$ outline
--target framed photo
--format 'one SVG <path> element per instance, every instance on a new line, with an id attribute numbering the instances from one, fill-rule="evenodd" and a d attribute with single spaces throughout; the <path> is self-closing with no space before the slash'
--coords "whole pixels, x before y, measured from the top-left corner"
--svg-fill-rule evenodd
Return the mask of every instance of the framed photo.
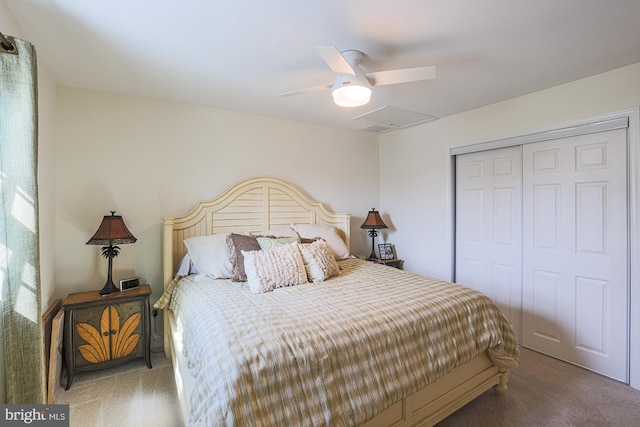
<path id="1" fill-rule="evenodd" d="M 383 260 L 390 260 L 395 258 L 395 256 L 392 244 L 388 243 L 383 243 L 385 244 L 379 244 L 379 249 L 380 259 Z"/>

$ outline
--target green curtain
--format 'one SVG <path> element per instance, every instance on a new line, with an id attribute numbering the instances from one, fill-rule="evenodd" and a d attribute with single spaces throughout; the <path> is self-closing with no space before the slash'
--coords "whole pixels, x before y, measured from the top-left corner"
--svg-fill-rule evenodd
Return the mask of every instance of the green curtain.
<path id="1" fill-rule="evenodd" d="M 0 203 L 0 286 L 2 292 L 0 301 L 3 321 L 5 382 L 6 398 L 8 404 L 45 404 L 45 388 L 39 262 L 37 171 L 37 76 L 35 49 L 29 42 L 11 38 L 17 46 L 18 55 L 0 52 Z"/>

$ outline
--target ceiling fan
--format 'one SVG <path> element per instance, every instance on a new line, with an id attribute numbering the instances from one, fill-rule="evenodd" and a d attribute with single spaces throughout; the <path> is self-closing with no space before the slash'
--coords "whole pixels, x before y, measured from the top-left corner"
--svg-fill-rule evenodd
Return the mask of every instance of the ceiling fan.
<path id="1" fill-rule="evenodd" d="M 390 70 L 366 73 L 359 66 L 365 56 L 362 52 L 355 50 L 346 50 L 341 52 L 334 46 L 316 46 L 317 51 L 336 75 L 334 83 L 283 93 L 278 96 L 289 96 L 331 89 L 334 102 L 338 105 L 346 107 L 357 107 L 367 104 L 370 99 L 372 86 L 378 86 L 432 79 L 436 77 L 436 66 L 431 66 Z"/>

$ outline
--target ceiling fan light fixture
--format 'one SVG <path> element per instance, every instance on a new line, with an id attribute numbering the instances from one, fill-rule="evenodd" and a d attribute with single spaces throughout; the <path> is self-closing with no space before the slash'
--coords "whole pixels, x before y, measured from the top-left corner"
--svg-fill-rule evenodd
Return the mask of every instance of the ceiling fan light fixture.
<path id="1" fill-rule="evenodd" d="M 345 107 L 358 107 L 367 104 L 370 100 L 372 90 L 370 87 L 354 84 L 356 85 L 344 85 L 333 89 L 332 94 L 334 102 L 337 105 Z"/>
<path id="2" fill-rule="evenodd" d="M 330 87 L 332 91 L 332 96 L 335 104 L 344 107 L 358 107 L 369 103 L 373 86 L 383 86 L 432 79 L 436 77 L 436 67 L 434 66 L 388 70 L 366 73 L 359 67 L 365 56 L 360 50 L 345 50 L 341 52 L 334 46 L 316 46 L 317 51 L 329 67 L 336 75 L 334 84 L 313 87 L 280 94 L 280 96 L 288 96 L 318 91 Z"/>
<path id="3" fill-rule="evenodd" d="M 371 86 L 368 81 L 359 79 L 348 76 L 339 75 L 331 90 L 331 94 L 333 97 L 333 102 L 342 107 L 359 107 L 368 103 L 371 98 Z"/>

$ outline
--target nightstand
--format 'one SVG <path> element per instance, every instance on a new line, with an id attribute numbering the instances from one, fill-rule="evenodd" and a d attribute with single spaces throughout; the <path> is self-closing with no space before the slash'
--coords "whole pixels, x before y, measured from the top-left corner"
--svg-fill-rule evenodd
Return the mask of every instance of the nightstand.
<path id="1" fill-rule="evenodd" d="M 396 268 L 402 270 L 404 261 L 396 258 L 397 259 L 380 260 L 374 261 L 375 263 L 382 264 Z"/>
<path id="2" fill-rule="evenodd" d="M 64 358 L 67 369 L 67 380 L 66 389 L 70 389 L 75 372 L 112 367 L 137 358 L 143 358 L 151 370 L 150 337 L 150 310 L 149 297 L 151 293 L 150 285 L 145 284 L 137 288 L 101 297 L 99 290 L 69 294 L 63 304 L 65 312 Z"/>

